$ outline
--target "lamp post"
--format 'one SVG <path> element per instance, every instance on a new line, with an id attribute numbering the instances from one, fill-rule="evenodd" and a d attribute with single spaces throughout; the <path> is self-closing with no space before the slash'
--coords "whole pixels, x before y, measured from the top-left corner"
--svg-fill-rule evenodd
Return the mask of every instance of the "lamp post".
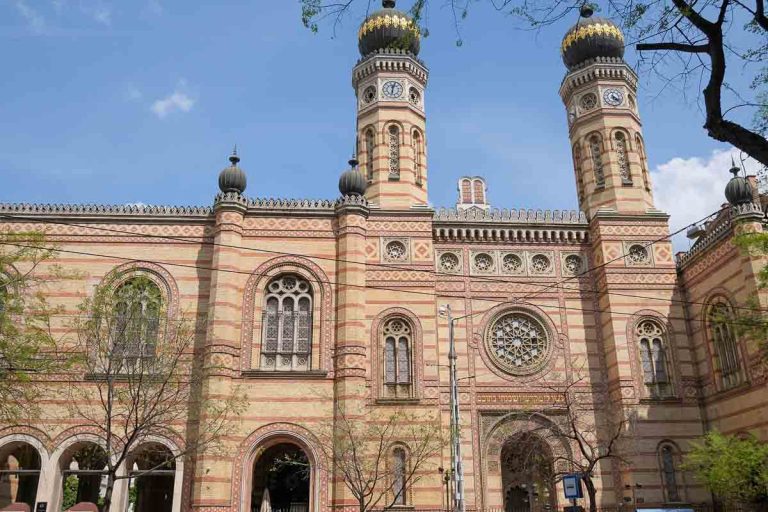
<path id="1" fill-rule="evenodd" d="M 463 471 L 461 456 L 461 447 L 459 413 L 457 368 L 456 361 L 457 357 L 455 345 L 454 328 L 455 319 L 453 318 L 450 305 L 445 305 L 439 308 L 440 316 L 447 318 L 449 330 L 449 370 L 450 392 L 450 407 L 451 411 L 450 422 L 451 446 L 451 477 L 454 481 L 454 489 L 453 512 L 464 512 Z"/>

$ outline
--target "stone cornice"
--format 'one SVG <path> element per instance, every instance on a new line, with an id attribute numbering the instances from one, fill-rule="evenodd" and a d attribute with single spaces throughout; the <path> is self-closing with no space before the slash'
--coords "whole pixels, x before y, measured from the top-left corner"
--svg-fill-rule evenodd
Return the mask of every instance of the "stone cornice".
<path id="1" fill-rule="evenodd" d="M 597 58 L 586 62 L 579 66 L 569 71 L 562 81 L 559 92 L 563 101 L 575 90 L 591 82 L 599 80 L 621 80 L 628 84 L 632 92 L 637 90 L 638 77 L 634 72 L 622 59 L 614 58 Z"/>
<path id="2" fill-rule="evenodd" d="M 359 60 L 352 72 L 352 84 L 355 89 L 359 82 L 378 72 L 394 72 L 407 73 L 419 82 L 422 86 L 426 85 L 429 72 L 423 62 L 411 54 L 402 50 L 383 50 L 376 53 L 373 53 Z"/>

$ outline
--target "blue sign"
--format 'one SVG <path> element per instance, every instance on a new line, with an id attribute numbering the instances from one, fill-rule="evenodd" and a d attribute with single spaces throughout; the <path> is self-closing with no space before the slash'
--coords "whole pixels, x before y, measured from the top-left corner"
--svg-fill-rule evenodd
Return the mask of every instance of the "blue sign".
<path id="1" fill-rule="evenodd" d="M 566 499 L 579 499 L 583 497 L 581 486 L 581 478 L 579 474 L 571 474 L 563 477 L 562 481 L 564 489 L 564 494 Z"/>

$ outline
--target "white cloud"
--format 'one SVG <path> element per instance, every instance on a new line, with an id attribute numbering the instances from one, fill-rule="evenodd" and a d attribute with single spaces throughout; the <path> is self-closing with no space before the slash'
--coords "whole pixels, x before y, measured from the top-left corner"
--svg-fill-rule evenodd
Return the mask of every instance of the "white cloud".
<path id="1" fill-rule="evenodd" d="M 151 107 L 152 112 L 161 119 L 172 113 L 177 111 L 188 112 L 194 107 L 195 100 L 182 90 L 184 86 L 183 80 L 174 92 L 164 98 L 156 100 Z"/>
<path id="2" fill-rule="evenodd" d="M 41 14 L 27 4 L 25 0 L 16 0 L 14 3 L 15 8 L 26 21 L 31 30 L 36 33 L 42 33 L 45 28 L 45 20 Z"/>
<path id="3" fill-rule="evenodd" d="M 677 157 L 659 166 L 651 172 L 656 207 L 670 215 L 670 229 L 676 230 L 698 220 L 715 211 L 725 202 L 724 188 L 731 176 L 728 171 L 731 167 L 731 158 L 740 163 L 740 154 L 738 150 L 716 150 L 707 158 L 692 157 L 688 158 Z M 689 243 L 684 233 L 673 237 L 673 244 L 676 251 L 687 249 Z M 748 174 L 756 174 L 760 167 L 759 163 L 751 159 L 746 159 L 743 164 Z"/>

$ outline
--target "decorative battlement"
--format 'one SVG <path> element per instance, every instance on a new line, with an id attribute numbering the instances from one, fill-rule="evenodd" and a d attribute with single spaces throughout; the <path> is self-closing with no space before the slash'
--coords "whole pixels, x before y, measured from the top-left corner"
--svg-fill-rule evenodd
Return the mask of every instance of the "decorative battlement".
<path id="1" fill-rule="evenodd" d="M 707 234 L 699 238 L 688 252 L 678 254 L 676 258 L 677 267 L 681 268 L 692 261 L 696 256 L 702 253 L 732 233 L 732 221 L 730 213 L 726 213 L 714 228 Z"/>
<path id="2" fill-rule="evenodd" d="M 131 204 L 119 205 L 79 204 L 66 204 L 0 203 L 0 213 L 13 214 L 36 215 L 84 215 L 88 216 L 95 215 L 154 216 L 161 216 L 172 217 L 176 216 L 191 217 L 207 217 L 213 213 L 213 208 L 204 206 L 177 206 L 135 205 Z"/>
<path id="3" fill-rule="evenodd" d="M 579 88 L 585 84 L 598 80 L 621 80 L 626 82 L 633 91 L 637 89 L 638 77 L 630 67 L 620 58 L 606 57 L 598 57 L 584 62 L 573 68 L 563 79 L 560 89 L 560 95 L 564 98 L 575 89 Z"/>
<path id="4" fill-rule="evenodd" d="M 441 208 L 435 214 L 434 218 L 435 222 L 448 221 L 466 221 L 475 222 L 479 221 L 525 223 L 558 224 L 580 224 L 587 225 L 587 220 L 584 213 L 573 210 L 549 210 L 501 209 L 495 208 L 487 211 L 477 209 L 464 211 L 451 208 Z"/>
<path id="5" fill-rule="evenodd" d="M 352 76 L 353 88 L 356 84 L 375 73 L 383 71 L 388 72 L 402 72 L 407 73 L 419 81 L 422 86 L 426 84 L 428 77 L 428 70 L 422 61 L 412 54 L 404 50 L 394 49 L 387 49 L 374 52 L 360 59 L 353 70 Z"/>

